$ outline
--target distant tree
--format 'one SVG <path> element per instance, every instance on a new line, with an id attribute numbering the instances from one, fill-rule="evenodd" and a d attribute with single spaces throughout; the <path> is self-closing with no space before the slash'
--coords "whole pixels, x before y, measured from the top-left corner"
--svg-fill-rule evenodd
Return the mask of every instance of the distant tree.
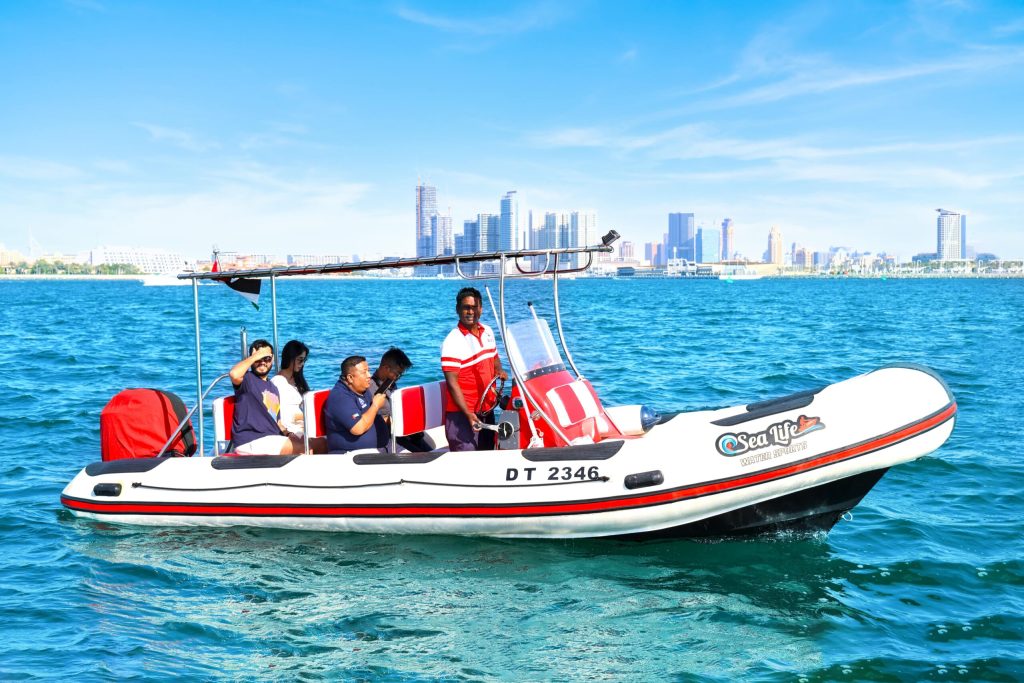
<path id="1" fill-rule="evenodd" d="M 32 264 L 31 271 L 32 274 L 55 274 L 55 269 L 53 264 L 44 259 L 38 259 Z"/>
<path id="2" fill-rule="evenodd" d="M 102 275 L 130 275 L 141 274 L 138 268 L 129 264 L 102 264 L 95 267 L 95 273 Z"/>

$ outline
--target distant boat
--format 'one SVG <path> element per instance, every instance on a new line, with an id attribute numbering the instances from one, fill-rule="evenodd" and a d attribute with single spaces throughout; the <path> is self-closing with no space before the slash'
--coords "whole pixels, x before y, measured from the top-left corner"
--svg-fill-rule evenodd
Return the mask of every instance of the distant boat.
<path id="1" fill-rule="evenodd" d="M 734 270 L 727 271 L 723 271 L 720 276 L 720 279 L 729 281 L 744 280 L 757 280 L 762 278 L 762 275 L 754 269 L 745 267 L 741 267 Z"/>
<path id="2" fill-rule="evenodd" d="M 162 274 L 153 274 L 143 275 L 140 277 L 143 286 L 181 286 L 191 284 L 191 280 L 183 279 L 178 279 L 177 273 L 164 273 Z"/>

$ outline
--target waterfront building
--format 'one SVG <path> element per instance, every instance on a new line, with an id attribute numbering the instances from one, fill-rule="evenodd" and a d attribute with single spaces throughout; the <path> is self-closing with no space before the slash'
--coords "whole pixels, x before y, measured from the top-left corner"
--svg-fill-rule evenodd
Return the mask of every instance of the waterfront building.
<path id="1" fill-rule="evenodd" d="M 695 259 L 697 263 L 716 263 L 721 262 L 720 231 L 716 229 L 709 229 L 703 226 L 697 230 L 696 243 L 696 257 Z"/>
<path id="2" fill-rule="evenodd" d="M 463 233 L 459 250 L 455 253 L 475 253 L 480 251 L 480 226 L 479 221 L 473 220 L 464 220 Z M 464 272 L 472 274 L 476 274 L 479 269 L 479 263 L 467 263 L 464 267 Z"/>
<path id="3" fill-rule="evenodd" d="M 656 243 L 652 262 L 652 266 L 661 267 L 665 267 L 667 261 L 664 242 L 660 243 Z"/>
<path id="4" fill-rule="evenodd" d="M 568 244 L 564 245 L 570 247 L 581 247 L 593 244 L 597 241 L 597 217 L 595 211 L 573 211 L 569 218 L 569 235 Z M 586 263 L 588 257 L 576 254 L 570 260 L 574 267 L 578 267 Z"/>
<path id="5" fill-rule="evenodd" d="M 721 261 L 729 260 L 733 255 L 735 251 L 734 244 L 734 233 L 733 222 L 731 218 L 726 218 L 722 221 L 721 230 Z"/>
<path id="6" fill-rule="evenodd" d="M 4 245 L 0 243 L 0 266 L 5 266 L 9 264 L 15 264 L 23 262 L 27 262 L 27 260 L 22 253 L 12 249 L 6 249 Z"/>
<path id="7" fill-rule="evenodd" d="M 967 215 L 962 213 L 961 216 L 961 259 L 973 258 L 968 253 L 966 237 Z"/>
<path id="8" fill-rule="evenodd" d="M 437 242 L 434 230 L 435 223 L 434 219 L 437 215 L 437 205 L 436 188 L 427 184 L 418 183 L 416 189 L 416 257 L 421 258 L 435 256 L 437 252 Z M 416 276 L 431 276 L 437 274 L 437 268 L 429 266 L 420 266 L 413 269 Z"/>
<path id="9" fill-rule="evenodd" d="M 478 221 L 472 220 L 465 220 L 463 230 L 462 250 L 457 253 L 475 253 L 480 251 L 480 231 Z"/>
<path id="10" fill-rule="evenodd" d="M 669 221 L 669 228 L 665 246 L 666 258 L 681 258 L 691 261 L 696 260 L 694 213 L 670 213 L 668 217 Z"/>
<path id="11" fill-rule="evenodd" d="M 482 213 L 477 215 L 477 221 L 479 240 L 478 251 L 487 252 L 500 250 L 500 215 Z M 488 274 L 495 274 L 499 271 L 497 264 L 492 262 L 480 263 L 478 272 Z"/>
<path id="12" fill-rule="evenodd" d="M 965 258 L 965 245 L 962 240 L 966 235 L 966 222 L 962 220 L 964 216 L 959 212 L 939 208 L 935 210 L 938 214 L 937 221 L 937 252 L 939 260 L 957 260 Z"/>
<path id="13" fill-rule="evenodd" d="M 520 228 L 519 217 L 519 201 L 517 191 L 512 190 L 505 193 L 500 202 L 500 210 L 499 231 L 497 243 L 499 249 L 504 250 L 519 249 L 518 238 Z"/>
<path id="14" fill-rule="evenodd" d="M 783 253 L 783 240 L 781 231 L 775 226 L 771 226 L 768 239 L 768 246 L 764 260 L 769 263 L 780 265 L 784 264 Z"/>
<path id="15" fill-rule="evenodd" d="M 307 265 L 314 266 L 339 263 L 353 262 L 357 260 L 350 255 L 345 256 L 341 255 L 288 254 L 285 259 L 288 266 L 299 265 Z"/>
<path id="16" fill-rule="evenodd" d="M 631 241 L 622 241 L 619 247 L 619 255 L 621 260 L 626 261 L 632 261 L 635 257 L 634 243 Z"/>
<path id="17" fill-rule="evenodd" d="M 651 242 L 645 244 L 645 259 L 650 266 L 656 267 L 665 266 L 666 262 L 665 251 L 665 245 L 664 240 L 661 242 Z"/>
<path id="18" fill-rule="evenodd" d="M 480 213 L 477 217 L 477 222 L 479 238 L 478 251 L 489 252 L 499 250 L 500 216 L 488 213 Z"/>
<path id="19" fill-rule="evenodd" d="M 192 267 L 180 253 L 170 252 L 164 250 L 130 247 L 122 247 L 100 246 L 91 250 L 89 256 L 89 264 L 93 266 L 122 264 L 134 266 L 140 273 L 149 274 L 160 274 L 181 272 Z M 260 263 L 271 263 L 275 257 L 263 255 L 267 260 Z"/>
<path id="20" fill-rule="evenodd" d="M 451 255 L 455 253 L 454 245 L 453 222 L 449 208 L 449 214 L 445 215 L 435 214 L 432 218 L 432 231 L 436 239 L 436 255 Z"/>
<path id="21" fill-rule="evenodd" d="M 453 231 L 453 223 L 450 207 L 447 215 L 435 214 L 432 218 L 432 231 L 435 238 L 437 255 L 453 255 L 455 252 L 455 245 Z M 447 275 L 455 275 L 455 270 L 454 265 L 440 266 L 440 273 Z"/>
<path id="22" fill-rule="evenodd" d="M 416 256 L 420 258 L 436 255 L 436 242 L 433 231 L 433 219 L 437 214 L 437 206 L 436 187 L 419 183 L 416 188 Z"/>

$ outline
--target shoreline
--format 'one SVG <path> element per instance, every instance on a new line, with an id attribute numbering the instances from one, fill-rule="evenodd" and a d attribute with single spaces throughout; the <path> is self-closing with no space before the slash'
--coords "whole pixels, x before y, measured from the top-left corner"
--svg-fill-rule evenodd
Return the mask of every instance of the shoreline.
<path id="1" fill-rule="evenodd" d="M 918 274 L 900 273 L 840 274 L 829 275 L 800 273 L 764 275 L 755 280 L 786 280 L 790 279 L 811 280 L 839 280 L 846 279 L 869 280 L 890 280 L 916 279 L 943 280 L 952 279 L 963 280 L 1024 279 L 1024 272 L 1010 273 L 950 274 L 922 273 Z M 44 274 L 0 274 L 0 282 L 85 281 L 135 281 L 143 285 L 144 275 L 66 275 Z M 400 277 L 390 276 L 363 276 L 351 274 L 343 275 L 315 275 L 303 276 L 299 279 L 313 281 L 381 280 L 396 281 L 401 280 L 418 281 L 456 281 L 460 278 Z M 696 278 L 661 276 L 616 276 L 592 275 L 574 278 L 579 279 L 620 280 L 628 281 L 645 280 L 720 280 L 729 281 L 728 278 Z M 162 286 L 189 286 L 189 281 L 185 280 L 179 285 L 175 284 Z M 201 284 L 208 284 L 212 281 L 202 281 Z"/>

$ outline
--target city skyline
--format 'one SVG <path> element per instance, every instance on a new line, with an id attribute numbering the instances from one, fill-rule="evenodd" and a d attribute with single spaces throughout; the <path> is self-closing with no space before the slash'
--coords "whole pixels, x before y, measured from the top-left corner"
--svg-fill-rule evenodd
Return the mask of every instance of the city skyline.
<path id="1" fill-rule="evenodd" d="M 935 248 L 934 207 L 955 207 L 971 217 L 970 246 L 1008 258 L 1024 256 L 1024 10 L 1017 3 L 920 1 L 832 6 L 794 2 L 761 6 L 626 6 L 615 3 L 567 3 L 346 5 L 316 0 L 299 6 L 255 6 L 229 1 L 209 6 L 70 0 L 66 2 L 9 4 L 0 9 L 0 54 L 9 105 L 0 114 L 0 243 L 28 254 L 31 237 L 44 251 L 84 251 L 98 244 L 161 247 L 199 256 L 211 247 L 290 253 L 416 254 L 410 231 L 409 190 L 422 178 L 444 196 L 432 234 L 457 229 L 481 212 L 500 215 L 494 198 L 516 189 L 520 238 L 528 210 L 586 206 L 635 245 L 662 240 L 667 214 L 686 211 L 708 232 L 729 218 L 735 225 L 733 251 L 758 259 L 773 225 L 791 242 L 911 255 Z M 681 52 L 677 34 L 683 28 L 700 39 Z"/>

